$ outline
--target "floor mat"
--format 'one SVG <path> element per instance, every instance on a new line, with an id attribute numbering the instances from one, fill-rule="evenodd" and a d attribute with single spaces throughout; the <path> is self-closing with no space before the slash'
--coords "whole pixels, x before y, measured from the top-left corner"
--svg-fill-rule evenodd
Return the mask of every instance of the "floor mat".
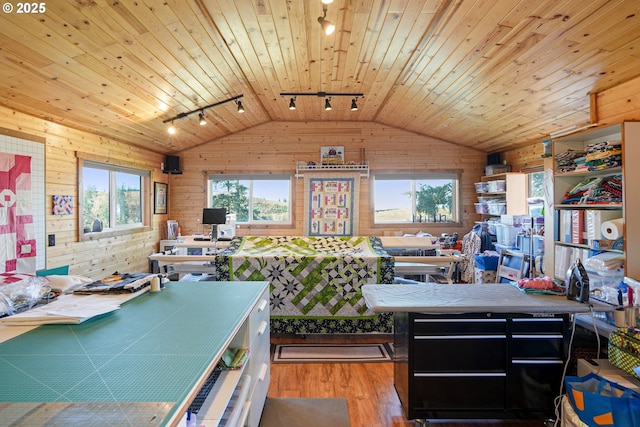
<path id="1" fill-rule="evenodd" d="M 340 398 L 268 398 L 266 401 L 259 427 L 325 427 L 329 426 L 334 427 L 350 427 L 350 424 L 346 399 Z"/>
<path id="2" fill-rule="evenodd" d="M 370 362 L 388 362 L 392 361 L 390 348 L 388 344 L 378 343 L 371 344 L 279 344 L 275 346 L 272 359 L 274 363 L 342 363 L 355 362 L 359 363 Z"/>

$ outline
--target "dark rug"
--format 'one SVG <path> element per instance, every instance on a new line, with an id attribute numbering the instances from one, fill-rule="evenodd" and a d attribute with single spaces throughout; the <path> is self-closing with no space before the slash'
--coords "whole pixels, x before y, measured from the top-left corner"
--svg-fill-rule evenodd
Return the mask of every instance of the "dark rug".
<path id="1" fill-rule="evenodd" d="M 349 418 L 346 399 L 342 398 L 267 398 L 259 427 L 350 427 L 350 423 Z"/>
<path id="2" fill-rule="evenodd" d="M 273 353 L 273 363 L 346 363 L 353 362 L 357 363 L 376 362 L 388 362 L 392 361 L 390 344 L 374 343 L 371 344 L 276 344 Z"/>

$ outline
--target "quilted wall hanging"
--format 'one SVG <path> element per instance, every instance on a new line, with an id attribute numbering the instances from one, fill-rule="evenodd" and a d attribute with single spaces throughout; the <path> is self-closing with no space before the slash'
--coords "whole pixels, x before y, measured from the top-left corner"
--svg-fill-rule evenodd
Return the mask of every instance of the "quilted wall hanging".
<path id="1" fill-rule="evenodd" d="M 31 157 L 0 152 L 0 272 L 32 272 L 36 270 L 36 241 L 34 232 L 31 181 Z"/>
<path id="2" fill-rule="evenodd" d="M 328 174 L 306 174 L 304 178 L 305 199 L 304 204 L 304 230 L 306 236 L 351 236 L 358 235 L 359 215 L 359 195 L 360 179 L 359 175 L 350 173 Z"/>

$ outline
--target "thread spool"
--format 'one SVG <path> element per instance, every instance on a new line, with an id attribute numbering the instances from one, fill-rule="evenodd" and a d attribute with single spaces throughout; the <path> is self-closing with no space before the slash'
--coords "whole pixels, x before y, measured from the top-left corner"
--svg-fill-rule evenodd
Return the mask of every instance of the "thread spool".
<path id="1" fill-rule="evenodd" d="M 159 276 L 153 276 L 151 280 L 151 284 L 150 291 L 153 292 L 160 292 L 161 288 L 160 287 L 160 280 Z"/>

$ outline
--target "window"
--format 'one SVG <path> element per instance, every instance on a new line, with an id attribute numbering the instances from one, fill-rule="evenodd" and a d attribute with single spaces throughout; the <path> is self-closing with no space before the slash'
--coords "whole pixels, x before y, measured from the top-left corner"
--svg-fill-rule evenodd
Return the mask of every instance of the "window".
<path id="1" fill-rule="evenodd" d="M 223 179 L 219 176 L 210 176 L 208 182 L 208 207 L 226 207 L 228 214 L 236 214 L 236 223 L 291 223 L 291 177 L 287 175 L 253 175 L 233 176 L 225 175 Z"/>
<path id="2" fill-rule="evenodd" d="M 145 190 L 150 172 L 90 161 L 84 161 L 81 168 L 82 210 L 82 229 L 84 233 L 133 228 L 142 226 L 149 221 L 144 219 L 146 202 Z"/>
<path id="3" fill-rule="evenodd" d="M 447 223 L 458 222 L 459 190 L 457 173 L 435 173 L 433 174 L 399 175 L 376 175 L 373 182 L 374 204 L 374 224 L 402 223 Z"/>

